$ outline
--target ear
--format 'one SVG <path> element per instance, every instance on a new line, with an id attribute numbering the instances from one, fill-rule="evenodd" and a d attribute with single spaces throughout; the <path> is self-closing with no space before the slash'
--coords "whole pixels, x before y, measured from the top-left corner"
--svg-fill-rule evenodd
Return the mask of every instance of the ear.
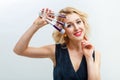
<path id="1" fill-rule="evenodd" d="M 65 39 L 67 36 L 67 34 L 65 33 L 63 35 Z"/>

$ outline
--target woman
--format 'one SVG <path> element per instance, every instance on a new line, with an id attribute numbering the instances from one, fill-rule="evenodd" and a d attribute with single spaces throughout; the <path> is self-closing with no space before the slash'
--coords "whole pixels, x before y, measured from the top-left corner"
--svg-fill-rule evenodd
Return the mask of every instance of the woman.
<path id="1" fill-rule="evenodd" d="M 88 41 L 88 36 L 89 28 L 88 23 L 86 18 L 86 14 L 74 8 L 70 7 L 65 7 L 67 8 L 61 9 L 59 13 L 65 16 L 64 18 L 59 16 L 57 19 L 57 20 L 65 23 L 68 25 L 63 26 L 56 23 L 56 25 L 60 28 L 62 27 L 65 31 L 64 35 L 63 33 L 62 35 L 59 31 L 55 31 L 53 34 L 53 37 L 56 43 L 36 48 L 37 47 L 30 47 L 29 44 L 30 40 L 37 30 L 46 25 L 49 23 L 48 20 L 52 21 L 55 17 L 52 10 L 46 9 L 42 9 L 41 14 L 34 22 L 30 28 L 25 32 L 17 43 L 14 49 L 14 52 L 18 54 L 18 55 L 30 57 L 35 58 L 49 58 L 53 61 L 54 65 L 54 80 L 100 80 L 100 54 L 99 52 L 95 50 L 94 46 Z"/>

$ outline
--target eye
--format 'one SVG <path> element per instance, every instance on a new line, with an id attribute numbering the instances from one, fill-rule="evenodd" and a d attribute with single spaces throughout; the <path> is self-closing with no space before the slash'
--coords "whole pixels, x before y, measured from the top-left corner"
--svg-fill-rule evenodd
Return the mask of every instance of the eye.
<path id="1" fill-rule="evenodd" d="M 72 25 L 71 24 L 67 24 L 67 28 L 71 27 Z"/>
<path id="2" fill-rule="evenodd" d="M 77 21 L 77 24 L 80 24 L 81 22 L 82 21 Z"/>

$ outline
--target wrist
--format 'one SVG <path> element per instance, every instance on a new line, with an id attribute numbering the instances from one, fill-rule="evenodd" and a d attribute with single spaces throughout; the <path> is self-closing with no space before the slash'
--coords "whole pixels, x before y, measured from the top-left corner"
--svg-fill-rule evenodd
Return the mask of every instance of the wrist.
<path id="1" fill-rule="evenodd" d="M 33 26 L 34 25 L 38 27 L 41 27 L 47 24 L 47 22 L 43 19 L 39 17 L 33 22 Z"/>
<path id="2" fill-rule="evenodd" d="M 95 61 L 95 50 L 94 50 L 89 54 L 91 55 L 85 55 L 87 61 L 88 60 L 89 62 L 89 60 L 92 61 L 90 60 Z"/>
<path id="3" fill-rule="evenodd" d="M 44 26 L 45 25 L 47 25 L 41 22 L 35 22 L 31 25 L 33 25 L 33 27 L 35 27 L 39 29 L 40 28 Z"/>
<path id="4" fill-rule="evenodd" d="M 37 27 L 41 27 L 46 24 L 43 24 L 42 20 L 41 22 L 33 22 L 33 25 Z"/>
<path id="5" fill-rule="evenodd" d="M 87 62 L 91 62 L 92 61 L 93 63 L 93 57 L 91 56 L 87 57 L 89 56 L 85 56 Z"/>

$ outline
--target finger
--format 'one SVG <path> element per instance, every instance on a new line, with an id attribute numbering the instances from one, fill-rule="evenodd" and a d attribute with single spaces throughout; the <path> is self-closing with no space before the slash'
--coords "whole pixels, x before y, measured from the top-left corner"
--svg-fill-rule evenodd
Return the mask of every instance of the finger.
<path id="1" fill-rule="evenodd" d="M 92 44 L 91 44 L 87 41 L 83 41 L 82 43 L 82 47 L 87 49 L 91 49 L 93 47 Z"/>
<path id="2" fill-rule="evenodd" d="M 48 13 L 48 10 L 50 9 L 46 8 L 45 13 Z"/>
<path id="3" fill-rule="evenodd" d="M 54 18 L 54 12 L 51 10 L 47 8 L 46 7 L 45 14 L 46 17 Z"/>
<path id="4" fill-rule="evenodd" d="M 41 11 L 41 13 L 44 13 L 44 9 L 45 11 L 44 7 Z"/>
<path id="5" fill-rule="evenodd" d="M 55 18 L 54 13 L 55 12 L 51 11 L 48 13 L 48 17 Z"/>
<path id="6" fill-rule="evenodd" d="M 85 36 L 84 37 L 84 38 L 87 42 L 88 38 Z"/>
<path id="7" fill-rule="evenodd" d="M 52 21 L 53 21 L 53 18 L 52 18 L 48 16 L 48 17 L 45 18 L 49 20 Z"/>
<path id="8" fill-rule="evenodd" d="M 40 9 L 39 16 L 41 18 L 43 18 L 44 12 L 44 7 L 41 11 Z"/>
<path id="9" fill-rule="evenodd" d="M 88 44 L 84 46 L 86 47 L 84 48 L 88 49 L 92 49 L 92 45 Z"/>

